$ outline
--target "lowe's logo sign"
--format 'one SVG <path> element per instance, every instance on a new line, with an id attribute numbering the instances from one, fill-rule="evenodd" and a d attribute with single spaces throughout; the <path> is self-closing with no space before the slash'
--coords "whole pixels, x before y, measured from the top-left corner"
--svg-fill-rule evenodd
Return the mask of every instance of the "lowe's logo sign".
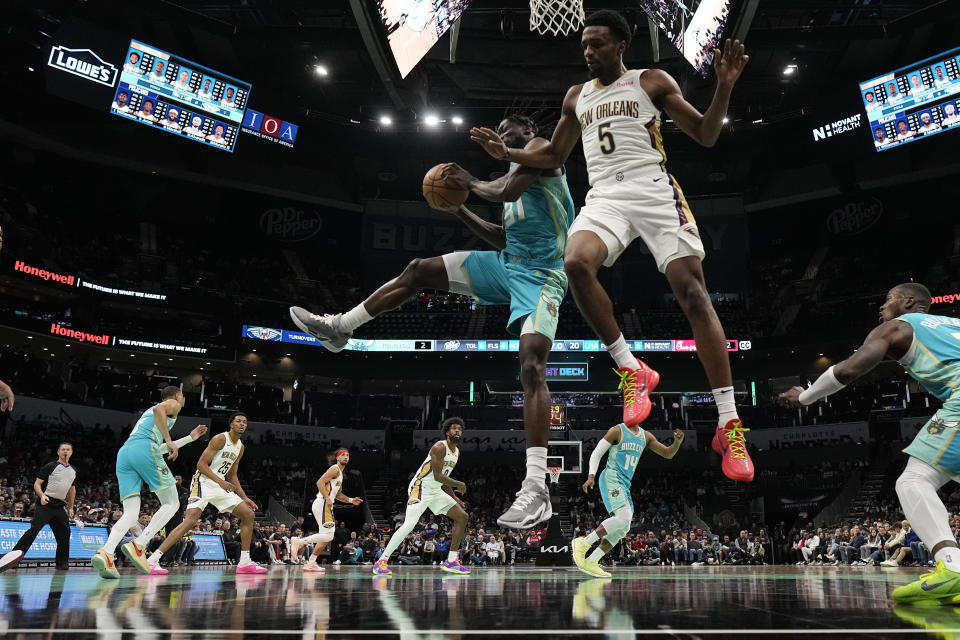
<path id="1" fill-rule="evenodd" d="M 113 87 L 117 81 L 118 70 L 115 66 L 101 58 L 90 49 L 72 49 L 58 45 L 51 48 L 48 65 L 60 70 L 106 86 Z"/>

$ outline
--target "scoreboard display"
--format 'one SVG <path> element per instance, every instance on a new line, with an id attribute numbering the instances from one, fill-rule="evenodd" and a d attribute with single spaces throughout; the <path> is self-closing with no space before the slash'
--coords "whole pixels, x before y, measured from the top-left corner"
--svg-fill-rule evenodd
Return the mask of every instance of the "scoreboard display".
<path id="1" fill-rule="evenodd" d="M 860 83 L 859 87 L 870 126 L 871 135 L 877 151 L 882 151 L 953 129 L 960 129 L 960 47 L 912 64 Z"/>
<path id="2" fill-rule="evenodd" d="M 251 89 L 250 84 L 133 39 L 127 50 L 117 89 L 110 108 L 112 113 L 154 128 L 227 151 L 233 151 Z"/>
<path id="3" fill-rule="evenodd" d="M 556 425 L 559 426 L 564 425 L 564 406 L 562 405 L 553 404 L 550 408 L 550 425 L 552 426 Z"/>

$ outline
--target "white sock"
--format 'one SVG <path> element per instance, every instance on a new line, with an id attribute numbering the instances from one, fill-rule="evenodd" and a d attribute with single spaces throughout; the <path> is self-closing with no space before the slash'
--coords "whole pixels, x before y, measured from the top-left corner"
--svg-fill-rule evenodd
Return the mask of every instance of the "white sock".
<path id="1" fill-rule="evenodd" d="M 960 549 L 953 547 L 946 547 L 940 549 L 935 555 L 935 560 L 942 561 L 949 570 L 956 572 L 960 572 Z"/>
<path id="2" fill-rule="evenodd" d="M 448 554 L 447 562 L 453 562 L 458 560 L 458 551 L 449 551 Z"/>
<path id="3" fill-rule="evenodd" d="M 163 554 L 161 551 L 157 550 L 149 556 L 148 561 L 149 564 L 159 564 Z"/>
<path id="4" fill-rule="evenodd" d="M 584 538 L 587 543 L 592 545 L 599 541 L 599 536 L 596 532 L 596 530 L 594 530 L 584 537 Z"/>
<path id="5" fill-rule="evenodd" d="M 547 471 L 546 467 L 547 451 L 547 447 L 530 447 L 526 449 L 526 465 L 527 471 L 524 484 L 542 490 L 546 489 L 546 482 L 545 478 Z"/>
<path id="6" fill-rule="evenodd" d="M 372 320 L 373 316 L 368 313 L 362 303 L 360 303 L 348 312 L 341 314 L 340 319 L 340 329 L 344 332 L 352 332 L 360 326 Z"/>
<path id="7" fill-rule="evenodd" d="M 605 554 L 599 546 L 588 556 L 588 560 L 594 562 L 598 562 Z"/>
<path id="8" fill-rule="evenodd" d="M 634 369 L 639 368 L 639 364 L 637 360 L 633 355 L 622 334 L 621 334 L 613 344 L 605 346 L 619 368 L 630 368 Z"/>
<path id="9" fill-rule="evenodd" d="M 240 558 L 237 566 L 243 566 L 247 565 L 252 564 L 252 559 L 251 561 L 249 550 L 241 551 Z"/>
<path id="10" fill-rule="evenodd" d="M 720 426 L 724 428 L 729 420 L 739 419 L 735 404 L 735 396 L 733 387 L 729 386 L 712 390 L 719 413 L 719 417 L 718 421 Z"/>

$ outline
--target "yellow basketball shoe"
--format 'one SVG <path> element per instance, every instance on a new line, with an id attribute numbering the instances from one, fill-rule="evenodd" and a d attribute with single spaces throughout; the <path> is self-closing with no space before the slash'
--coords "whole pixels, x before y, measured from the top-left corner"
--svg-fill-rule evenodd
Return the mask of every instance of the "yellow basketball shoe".
<path id="1" fill-rule="evenodd" d="M 602 568 L 598 561 L 593 561 L 586 558 L 583 563 L 578 565 L 578 569 L 584 573 L 593 577 L 597 577 L 606 578 L 611 577 L 611 574 Z"/>
<path id="2" fill-rule="evenodd" d="M 949 603 L 960 595 L 960 573 L 948 569 L 942 561 L 937 561 L 936 569 L 932 572 L 921 575 L 920 579 L 894 589 L 891 596 L 896 603 L 935 602 Z"/>
<path id="3" fill-rule="evenodd" d="M 142 574 L 149 574 L 151 570 L 149 564 L 145 550 L 134 541 L 132 540 L 121 547 L 121 549 L 124 554 Z"/>
<path id="4" fill-rule="evenodd" d="M 120 575 L 115 563 L 115 557 L 101 548 L 96 553 L 91 559 L 91 564 L 98 570 L 99 574 L 102 578 L 113 579 L 119 579 Z"/>
<path id="5" fill-rule="evenodd" d="M 585 561 L 587 552 L 588 552 L 591 545 L 585 540 L 585 537 L 577 537 L 572 540 L 572 555 L 576 566 L 580 567 Z"/>

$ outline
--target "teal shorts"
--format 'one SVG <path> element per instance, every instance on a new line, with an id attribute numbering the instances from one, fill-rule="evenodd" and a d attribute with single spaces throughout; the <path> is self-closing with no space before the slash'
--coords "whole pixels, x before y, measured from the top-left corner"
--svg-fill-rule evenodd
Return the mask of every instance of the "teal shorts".
<path id="1" fill-rule="evenodd" d="M 960 482 L 960 437 L 957 437 L 960 426 L 960 407 L 952 407 L 949 400 L 920 430 L 912 442 L 904 449 L 905 453 L 922 461 L 950 476 L 955 481 Z"/>
<path id="2" fill-rule="evenodd" d="M 121 447 L 117 455 L 116 472 L 121 500 L 134 496 L 139 496 L 145 482 L 150 491 L 156 492 L 162 488 L 175 486 L 175 479 L 159 450 L 159 446 L 151 441 L 141 439 L 132 442 L 128 441 Z"/>
<path id="3" fill-rule="evenodd" d="M 634 507 L 631 496 L 629 483 L 621 483 L 615 474 L 610 476 L 611 480 L 608 483 L 608 472 L 606 469 L 600 474 L 599 489 L 605 507 L 608 513 L 613 515 L 619 510 L 625 507 L 629 507 L 631 514 L 633 513 Z"/>
<path id="4" fill-rule="evenodd" d="M 463 262 L 461 267 L 471 294 L 482 305 L 510 305 L 510 314 L 506 330 L 513 335 L 520 335 L 525 320 L 529 315 L 534 331 L 553 340 L 556 334 L 559 307 L 567 291 L 567 278 L 563 269 L 562 259 L 555 261 L 548 266 L 532 264 L 524 259 L 501 252 L 491 251 L 471 251 Z"/>

